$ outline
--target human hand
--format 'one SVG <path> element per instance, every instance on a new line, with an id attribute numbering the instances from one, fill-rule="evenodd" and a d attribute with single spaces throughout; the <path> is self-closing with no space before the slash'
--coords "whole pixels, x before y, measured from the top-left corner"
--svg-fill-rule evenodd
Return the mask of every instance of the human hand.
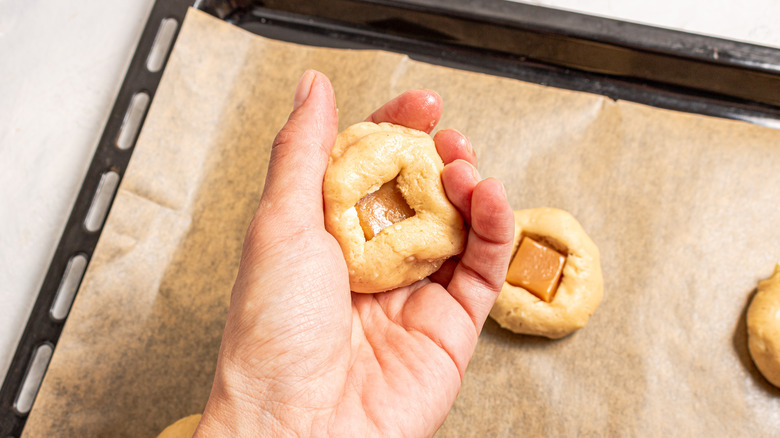
<path id="1" fill-rule="evenodd" d="M 440 427 L 454 401 L 486 317 L 502 286 L 509 259 L 514 229 L 513 216 L 501 184 L 493 179 L 480 180 L 475 167 L 476 158 L 467 139 L 455 130 L 442 130 L 433 139 L 445 165 L 442 178 L 446 193 L 470 227 L 466 248 L 459 260 L 451 259 L 434 275 L 409 286 L 378 294 L 350 293 L 347 268 L 337 241 L 324 229 L 322 190 L 323 178 L 337 132 L 338 121 L 333 88 L 324 74 L 307 70 L 297 87 L 293 113 L 274 141 L 263 196 L 248 231 L 231 301 L 211 395 L 195 436 L 430 436 Z M 430 132 L 441 118 L 441 100 L 434 92 L 413 89 L 382 106 L 366 120 L 374 122 L 389 122 Z"/>

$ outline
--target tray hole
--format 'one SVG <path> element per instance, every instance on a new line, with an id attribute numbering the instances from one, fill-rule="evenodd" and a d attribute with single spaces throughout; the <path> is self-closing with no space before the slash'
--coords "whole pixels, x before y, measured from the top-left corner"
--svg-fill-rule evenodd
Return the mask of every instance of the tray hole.
<path id="1" fill-rule="evenodd" d="M 119 179 L 119 174 L 114 171 L 108 171 L 102 175 L 95 194 L 85 219 L 84 225 L 88 231 L 93 232 L 99 230 L 102 226 L 117 187 Z"/>
<path id="2" fill-rule="evenodd" d="M 126 112 L 116 140 L 116 146 L 120 149 L 125 150 L 134 144 L 141 125 L 141 121 L 146 112 L 150 100 L 149 95 L 145 92 L 139 92 L 132 97 L 130 103 Z"/>
<path id="3" fill-rule="evenodd" d="M 153 73 L 160 71 L 162 67 L 171 46 L 177 27 L 177 21 L 173 18 L 166 18 L 161 21 L 147 60 L 146 66 L 148 70 Z"/>
<path id="4" fill-rule="evenodd" d="M 36 349 L 22 385 L 14 403 L 14 409 L 21 414 L 26 414 L 30 411 L 38 391 L 52 355 L 53 349 L 50 344 L 42 344 Z"/>
<path id="5" fill-rule="evenodd" d="M 84 273 L 87 263 L 86 256 L 79 254 L 70 258 L 67 265 L 55 297 L 50 313 L 51 317 L 55 320 L 60 321 L 64 320 L 67 316 L 79 285 Z"/>

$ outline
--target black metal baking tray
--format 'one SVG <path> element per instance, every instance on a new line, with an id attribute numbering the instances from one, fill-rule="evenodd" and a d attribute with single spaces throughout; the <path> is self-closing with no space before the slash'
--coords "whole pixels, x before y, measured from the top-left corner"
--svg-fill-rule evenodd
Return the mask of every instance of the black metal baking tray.
<path id="1" fill-rule="evenodd" d="M 395 51 L 422 61 L 567 89 L 583 91 L 675 110 L 780 125 L 780 50 L 776 49 L 499 0 L 255 0 L 157 0 L 151 12 L 81 188 L 0 391 L 0 438 L 20 436 L 28 414 L 16 409 L 16 401 L 38 347 L 54 348 L 64 325 L 64 318 L 53 318 L 51 309 L 69 262 L 75 256 L 90 260 L 102 228 L 103 215 L 93 227 L 84 226 L 96 193 L 106 173 L 113 172 L 120 181 L 132 153 L 136 136 L 132 133 L 122 148 L 116 146 L 134 98 L 144 93 L 151 101 L 160 81 L 169 50 L 164 48 L 159 69 L 149 68 L 149 55 L 165 20 L 175 23 L 171 36 L 175 39 L 188 7 L 193 6 L 250 31 L 268 37 L 310 45 Z M 139 130 L 149 102 L 136 112 Z M 70 282 L 77 288 L 81 276 Z M 114 189 L 107 198 L 113 200 Z"/>

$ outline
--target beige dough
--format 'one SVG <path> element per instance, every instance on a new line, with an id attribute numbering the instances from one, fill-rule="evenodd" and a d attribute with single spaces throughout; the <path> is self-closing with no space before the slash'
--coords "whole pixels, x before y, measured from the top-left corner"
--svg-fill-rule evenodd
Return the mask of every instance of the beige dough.
<path id="1" fill-rule="evenodd" d="M 780 387 L 780 262 L 775 268 L 773 275 L 759 284 L 757 292 L 748 309 L 747 314 L 748 343 L 750 354 L 757 367 L 764 377 L 775 386 Z"/>
<path id="2" fill-rule="evenodd" d="M 196 430 L 201 418 L 201 414 L 195 414 L 183 418 L 168 426 L 159 434 L 157 438 L 191 438 Z"/>
<path id="3" fill-rule="evenodd" d="M 503 327 L 516 333 L 542 336 L 557 339 L 585 326 L 589 319 L 600 303 L 603 295 L 603 283 L 598 249 L 575 218 L 566 211 L 552 208 L 537 208 L 515 211 L 515 230 L 513 254 L 517 249 L 522 236 L 526 235 L 547 244 L 567 256 L 558 288 L 550 303 L 543 301 L 525 289 L 505 282 L 490 315 L 494 319 Z"/>
<path id="4" fill-rule="evenodd" d="M 392 124 L 363 122 L 349 127 L 338 135 L 324 179 L 323 191 L 326 229 L 338 240 L 348 266 L 351 289 L 356 292 L 374 293 L 408 285 L 435 272 L 447 258 L 460 253 L 463 249 L 466 235 L 461 215 L 446 197 L 441 180 L 443 165 L 431 137 L 423 132 Z M 367 242 L 359 221 L 355 205 L 365 196 L 397 177 L 397 186 L 414 215 L 387 227 Z"/>

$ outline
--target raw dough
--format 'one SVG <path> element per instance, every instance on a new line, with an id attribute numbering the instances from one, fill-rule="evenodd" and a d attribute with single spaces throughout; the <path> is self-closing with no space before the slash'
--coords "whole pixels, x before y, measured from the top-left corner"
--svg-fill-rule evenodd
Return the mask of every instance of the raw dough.
<path id="1" fill-rule="evenodd" d="M 503 327 L 516 333 L 543 336 L 555 339 L 562 337 L 584 326 L 600 304 L 603 294 L 603 283 L 598 249 L 575 218 L 566 211 L 552 208 L 537 208 L 515 211 L 515 232 L 513 252 L 517 249 L 522 236 L 526 235 L 536 240 L 540 240 L 567 256 L 559 286 L 551 302 L 547 303 L 525 289 L 505 282 L 490 315 L 494 319 Z"/>
<path id="2" fill-rule="evenodd" d="M 759 284 L 757 292 L 748 309 L 747 316 L 748 343 L 750 354 L 758 369 L 767 380 L 775 386 L 780 387 L 780 263 L 778 263 L 772 276 Z"/>
<path id="3" fill-rule="evenodd" d="M 338 135 L 324 179 L 323 190 L 326 228 L 339 242 L 348 267 L 351 289 L 356 292 L 374 293 L 408 285 L 435 272 L 447 258 L 460 253 L 464 247 L 466 235 L 462 217 L 446 197 L 441 180 L 443 165 L 431 137 L 423 132 L 392 124 L 363 122 L 349 127 Z M 367 242 L 359 221 L 355 206 L 362 198 L 396 177 L 399 190 L 415 214 L 382 230 Z"/>
<path id="4" fill-rule="evenodd" d="M 168 426 L 159 434 L 157 438 L 191 438 L 196 430 L 201 418 L 201 414 L 195 414 L 183 418 Z"/>

